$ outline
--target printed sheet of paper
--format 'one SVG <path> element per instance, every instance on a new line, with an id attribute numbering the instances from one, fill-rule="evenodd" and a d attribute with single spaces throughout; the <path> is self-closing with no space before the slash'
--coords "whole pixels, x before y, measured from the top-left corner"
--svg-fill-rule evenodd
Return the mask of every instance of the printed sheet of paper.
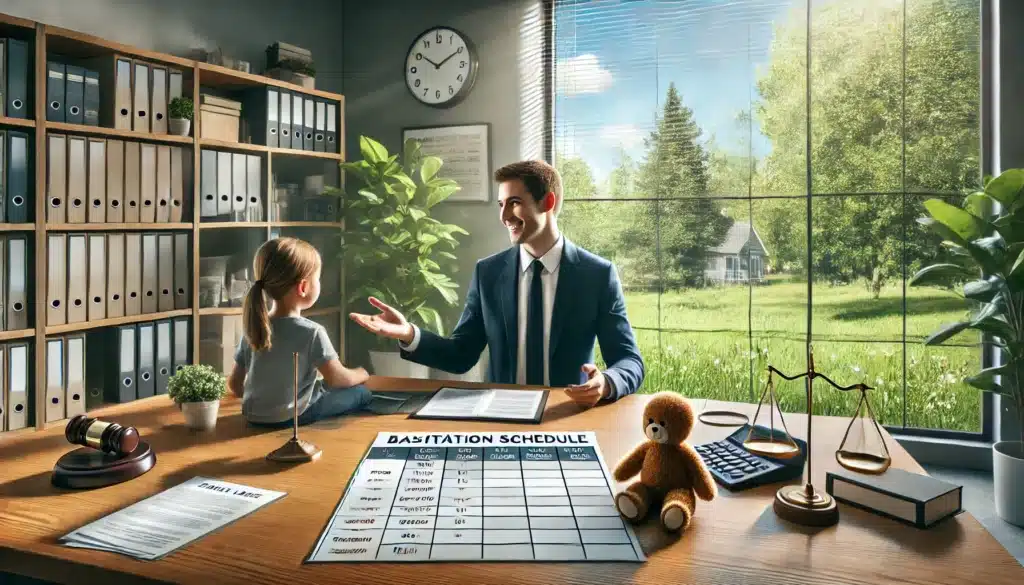
<path id="1" fill-rule="evenodd" d="M 620 517 L 613 500 L 613 482 L 593 432 L 441 433 L 383 433 L 379 433 L 354 473 L 338 505 L 306 562 L 448 561 L 453 562 L 518 561 L 615 561 L 644 562 L 647 558 L 630 524 Z"/>
<path id="2" fill-rule="evenodd" d="M 67 546 L 114 552 L 146 560 L 155 560 L 259 509 L 284 496 L 284 492 L 273 491 L 202 477 L 196 477 L 77 529 L 62 537 L 60 541 Z"/>
<path id="3" fill-rule="evenodd" d="M 452 388 L 444 387 L 437 391 L 429 401 L 414 414 L 418 418 L 492 420 L 540 422 L 546 402 L 548 391 Z"/>

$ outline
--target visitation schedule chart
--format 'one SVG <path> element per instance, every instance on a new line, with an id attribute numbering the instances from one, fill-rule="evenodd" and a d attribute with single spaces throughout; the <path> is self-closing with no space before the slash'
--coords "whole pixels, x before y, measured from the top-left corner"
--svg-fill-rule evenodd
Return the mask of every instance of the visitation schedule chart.
<path id="1" fill-rule="evenodd" d="M 379 433 L 354 474 L 337 508 L 306 562 L 513 561 L 646 561 L 645 555 L 631 526 L 621 518 L 613 502 L 613 481 L 592 432 L 524 433 Z"/>

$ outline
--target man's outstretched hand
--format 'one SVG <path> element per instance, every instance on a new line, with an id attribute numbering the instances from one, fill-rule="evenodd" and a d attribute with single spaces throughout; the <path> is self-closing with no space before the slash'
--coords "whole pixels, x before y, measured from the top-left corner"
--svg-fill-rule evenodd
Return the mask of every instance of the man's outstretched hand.
<path id="1" fill-rule="evenodd" d="M 400 312 L 374 297 L 369 297 L 369 302 L 381 312 L 375 315 L 370 315 L 355 313 L 350 313 L 350 318 L 369 331 L 381 336 L 398 340 L 406 344 L 411 343 L 414 337 L 414 329 Z"/>
<path id="2" fill-rule="evenodd" d="M 578 404 L 588 407 L 595 406 L 601 399 L 609 397 L 610 387 L 607 379 L 594 364 L 583 364 L 582 371 L 587 375 L 588 379 L 585 383 L 577 385 L 571 385 L 566 388 L 566 394 Z"/>

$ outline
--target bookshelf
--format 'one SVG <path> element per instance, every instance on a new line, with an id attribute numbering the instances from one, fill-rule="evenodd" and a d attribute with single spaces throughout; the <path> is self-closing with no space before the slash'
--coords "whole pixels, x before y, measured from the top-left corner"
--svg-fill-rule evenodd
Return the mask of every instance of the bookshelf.
<path id="1" fill-rule="evenodd" d="M 66 424 L 67 419 L 45 422 L 46 337 L 143 322 L 190 317 L 189 362 L 198 363 L 200 350 L 200 318 L 241 315 L 241 307 L 200 307 L 200 243 L 215 234 L 254 231 L 262 242 L 275 234 L 303 236 L 341 228 L 341 221 L 277 221 L 270 213 L 275 160 L 334 165 L 345 159 L 343 95 L 303 87 L 267 77 L 117 43 L 96 36 L 0 13 L 0 37 L 11 37 L 29 41 L 29 94 L 31 102 L 27 119 L 0 116 L 0 130 L 16 130 L 30 133 L 30 191 L 34 199 L 32 223 L 0 223 L 0 234 L 29 234 L 30 263 L 28 267 L 30 328 L 0 331 L 0 342 L 31 342 L 29 370 L 30 424 L 28 428 L 0 433 L 0 438 Z M 54 325 L 47 325 L 47 234 L 54 232 L 159 232 L 190 233 L 190 283 L 189 308 Z M 70 136 L 182 147 L 184 157 L 192 157 L 185 179 L 186 221 L 167 222 L 75 223 L 47 223 L 47 137 L 50 132 Z M 196 107 L 189 136 L 144 132 L 100 126 L 47 121 L 47 55 L 78 59 L 117 55 L 178 69 L 183 75 L 183 95 L 190 95 Z M 337 103 L 337 152 L 306 151 L 203 138 L 198 110 L 201 90 L 233 91 L 273 86 Z M 257 155 L 261 161 L 261 192 L 265 221 L 202 221 L 200 210 L 200 153 L 203 148 Z M 338 266 L 337 301 L 316 307 L 307 314 L 312 318 L 337 320 L 337 350 L 344 356 L 343 267 Z M 337 169 L 337 186 L 341 184 L 341 169 Z M 333 250 L 320 250 L 326 258 Z M 101 77 L 101 91 L 108 91 Z"/>

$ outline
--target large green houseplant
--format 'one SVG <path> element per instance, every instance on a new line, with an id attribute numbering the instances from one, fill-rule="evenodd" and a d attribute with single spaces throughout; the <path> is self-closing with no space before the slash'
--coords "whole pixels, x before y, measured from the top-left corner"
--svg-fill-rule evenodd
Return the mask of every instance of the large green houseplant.
<path id="1" fill-rule="evenodd" d="M 924 340 L 927 345 L 940 345 L 965 330 L 975 330 L 987 335 L 1000 356 L 999 365 L 983 369 L 964 381 L 972 386 L 1001 395 L 1003 403 L 1009 402 L 1015 410 L 1020 424 L 1021 439 L 1017 441 L 1000 441 L 993 445 L 993 465 L 996 512 L 1011 524 L 1024 525 L 1024 169 L 1012 169 L 994 178 L 986 177 L 983 189 L 967 196 L 961 206 L 955 206 L 938 199 L 930 199 L 923 204 L 929 215 L 917 220 L 940 236 L 949 252 L 950 261 L 927 266 L 914 275 L 909 284 L 913 286 L 962 283 L 962 294 L 971 306 L 969 319 L 947 325 Z"/>
<path id="2" fill-rule="evenodd" d="M 449 276 L 457 270 L 457 258 L 453 253 L 459 244 L 456 234 L 468 235 L 467 231 L 456 225 L 443 223 L 431 216 L 436 206 L 461 188 L 455 181 L 437 176 L 444 162 L 436 156 L 425 156 L 421 151 L 419 142 L 411 139 L 406 141 L 402 155 L 390 154 L 384 146 L 372 138 L 360 136 L 361 160 L 341 164 L 346 176 L 346 191 L 342 205 L 345 228 L 343 232 L 342 253 L 346 266 L 348 301 L 354 308 L 373 311 L 366 300 L 371 295 L 402 312 L 410 322 L 439 334 L 445 335 L 444 320 L 439 308 L 444 305 L 451 307 L 458 303 L 457 283 Z M 372 341 L 377 352 L 371 353 L 375 374 L 402 375 L 410 366 L 398 359 L 394 341 L 374 337 Z"/>

